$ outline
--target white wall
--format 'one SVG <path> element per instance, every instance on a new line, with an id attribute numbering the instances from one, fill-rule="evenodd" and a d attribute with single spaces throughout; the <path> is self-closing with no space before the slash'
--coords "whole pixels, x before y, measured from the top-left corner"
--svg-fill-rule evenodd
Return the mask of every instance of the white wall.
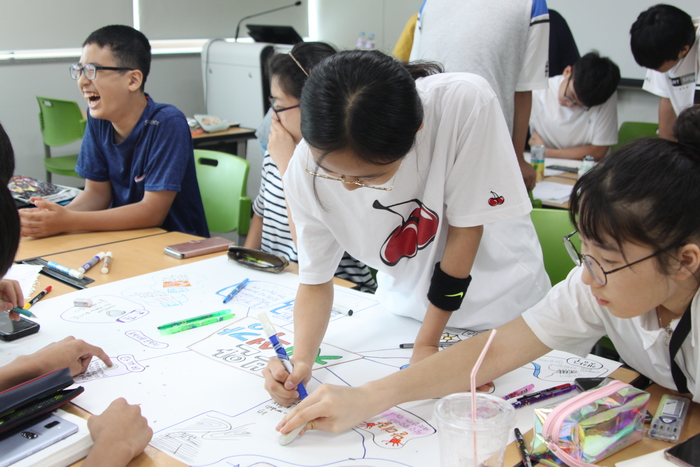
<path id="1" fill-rule="evenodd" d="M 77 61 L 78 57 L 70 59 L 39 62 L 35 61 L 10 64 L 0 62 L 0 81 L 2 88 L 0 95 L 0 121 L 10 137 L 16 154 L 16 173 L 45 179 L 43 164 L 44 151 L 40 133 L 38 117 L 39 109 L 35 95 L 77 101 L 81 108 L 87 107 L 74 81 L 69 77 L 68 65 Z M 205 112 L 199 53 L 183 55 L 154 56 L 152 60 L 152 68 L 146 84 L 146 91 L 150 93 L 155 101 L 173 104 L 187 115 Z M 75 154 L 79 149 L 79 142 L 52 150 L 52 154 L 59 155 Z M 54 183 L 78 186 L 82 185 L 82 180 L 72 177 L 53 176 Z"/>
<path id="2" fill-rule="evenodd" d="M 18 173 L 44 179 L 43 158 L 43 147 L 39 133 L 37 95 L 78 101 L 81 107 L 85 106 L 75 83 L 68 75 L 68 64 L 77 61 L 77 57 L 70 59 L 12 63 L 0 62 L 0 120 L 11 138 L 16 152 Z M 318 40 L 328 41 L 340 48 L 353 48 L 359 31 L 374 32 L 378 49 L 391 52 L 408 18 L 420 7 L 422 0 L 317 0 L 318 16 Z M 152 68 L 146 87 L 156 101 L 174 104 L 189 116 L 205 111 L 199 53 L 182 55 L 154 56 Z M 638 89 L 620 89 L 618 104 L 619 123 L 627 120 L 657 122 L 658 98 Z M 260 167 L 252 167 L 249 194 L 253 196 L 257 193 L 256 175 Z M 54 149 L 54 154 L 60 155 L 78 152 L 78 144 Z M 81 180 L 69 177 L 55 177 L 55 182 L 75 186 Z M 249 146 L 249 155 L 259 158 L 257 144 L 254 139 Z M 551 0 L 559 6 L 568 0 Z M 579 44 L 582 51 L 587 51 L 584 41 Z M 265 1 L 259 1 L 260 8 L 265 9 Z"/>
<path id="3" fill-rule="evenodd" d="M 385 52 L 391 53 L 397 40 L 409 18 L 419 10 L 423 0 L 317 0 L 318 34 L 318 40 L 330 42 L 340 49 L 353 49 L 360 31 L 364 31 L 366 35 L 374 32 L 376 48 Z"/>

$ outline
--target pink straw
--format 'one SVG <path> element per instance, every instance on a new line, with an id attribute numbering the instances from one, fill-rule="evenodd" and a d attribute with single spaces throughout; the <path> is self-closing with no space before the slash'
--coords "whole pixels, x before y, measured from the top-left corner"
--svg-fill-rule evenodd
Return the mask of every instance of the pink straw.
<path id="1" fill-rule="evenodd" d="M 475 431 L 477 418 L 476 417 L 476 399 L 475 395 L 476 375 L 484 359 L 494 337 L 495 337 L 497 330 L 493 329 L 482 351 L 471 372 L 470 379 L 470 385 L 472 412 L 471 414 L 473 426 L 472 434 L 473 432 L 474 454 L 474 461 L 478 463 L 477 450 L 476 434 Z"/>

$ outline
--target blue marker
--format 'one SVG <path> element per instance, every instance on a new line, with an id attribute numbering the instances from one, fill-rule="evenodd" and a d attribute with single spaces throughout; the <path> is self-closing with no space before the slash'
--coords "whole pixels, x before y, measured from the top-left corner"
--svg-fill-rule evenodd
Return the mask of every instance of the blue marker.
<path id="1" fill-rule="evenodd" d="M 265 312 L 263 312 L 258 315 L 258 319 L 259 319 L 275 350 L 279 359 L 287 371 L 287 372 L 291 374 L 293 370 L 293 366 L 282 344 L 279 342 L 277 334 L 269 318 Z M 299 382 L 297 389 L 299 393 L 300 399 L 305 399 L 308 395 L 303 383 Z"/>
<path id="2" fill-rule="evenodd" d="M 224 298 L 223 303 L 225 304 L 227 303 L 246 286 L 250 279 L 246 278 L 240 283 Z"/>

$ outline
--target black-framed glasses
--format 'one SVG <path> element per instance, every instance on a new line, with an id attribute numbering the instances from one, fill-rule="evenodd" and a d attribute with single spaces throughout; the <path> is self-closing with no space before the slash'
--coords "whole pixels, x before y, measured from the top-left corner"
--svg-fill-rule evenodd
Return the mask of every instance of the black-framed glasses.
<path id="1" fill-rule="evenodd" d="M 275 106 L 276 102 L 276 101 L 271 95 L 268 99 L 271 107 L 272 109 L 275 113 L 278 119 L 280 118 L 279 114 L 285 111 L 300 107 L 300 104 L 299 104 L 292 106 L 282 108 L 278 108 Z"/>
<path id="2" fill-rule="evenodd" d="M 112 67 L 96 65 L 91 63 L 89 63 L 82 66 L 79 64 L 74 64 L 70 65 L 70 75 L 72 79 L 77 80 L 79 79 L 82 73 L 85 77 L 85 78 L 89 80 L 93 80 L 96 78 L 98 69 L 99 70 L 131 71 L 136 69 L 134 68 L 122 67 Z"/>
<path id="3" fill-rule="evenodd" d="M 568 89 L 570 82 L 572 79 L 574 75 L 573 74 L 573 69 L 567 80 L 567 83 L 565 87 L 564 95 L 564 99 L 572 105 L 572 106 L 581 108 L 586 111 L 590 110 L 590 107 L 585 106 L 576 100 L 569 97 L 568 94 Z"/>
<path id="4" fill-rule="evenodd" d="M 584 263 L 588 271 L 597 283 L 602 286 L 607 285 L 607 275 L 611 274 L 656 256 L 667 250 L 677 247 L 683 246 L 685 243 L 678 244 L 663 248 L 648 256 L 609 271 L 605 271 L 596 259 L 589 255 L 581 255 L 571 241 L 571 237 L 579 231 L 576 230 L 563 238 L 566 249 L 573 262 L 578 266 Z"/>
<path id="5" fill-rule="evenodd" d="M 340 182 L 344 184 L 353 185 L 360 186 L 358 187 L 368 188 L 385 191 L 389 191 L 393 190 L 393 181 L 396 176 L 396 173 L 392 179 L 392 183 L 389 187 L 385 187 L 366 184 L 360 181 L 356 177 L 354 181 L 350 181 L 345 179 L 345 175 L 341 175 L 340 177 L 335 177 L 311 171 L 308 167 L 309 160 L 308 153 L 307 155 L 306 166 L 305 171 L 312 176 L 321 178 Z"/>

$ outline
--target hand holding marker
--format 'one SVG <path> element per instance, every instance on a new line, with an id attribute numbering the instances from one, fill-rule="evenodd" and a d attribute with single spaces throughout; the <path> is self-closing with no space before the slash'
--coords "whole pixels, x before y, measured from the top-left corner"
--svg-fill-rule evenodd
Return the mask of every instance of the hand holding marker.
<path id="1" fill-rule="evenodd" d="M 258 316 L 263 328 L 275 350 L 279 359 L 287 372 L 291 374 L 293 370 L 293 366 L 283 346 L 279 341 L 274 327 L 266 313 L 262 312 Z M 303 428 L 307 425 L 303 424 L 288 433 L 280 435 L 279 441 L 280 445 L 286 445 L 292 442 Z M 308 395 L 302 381 L 298 385 L 297 389 L 300 399 L 305 399 Z"/>

